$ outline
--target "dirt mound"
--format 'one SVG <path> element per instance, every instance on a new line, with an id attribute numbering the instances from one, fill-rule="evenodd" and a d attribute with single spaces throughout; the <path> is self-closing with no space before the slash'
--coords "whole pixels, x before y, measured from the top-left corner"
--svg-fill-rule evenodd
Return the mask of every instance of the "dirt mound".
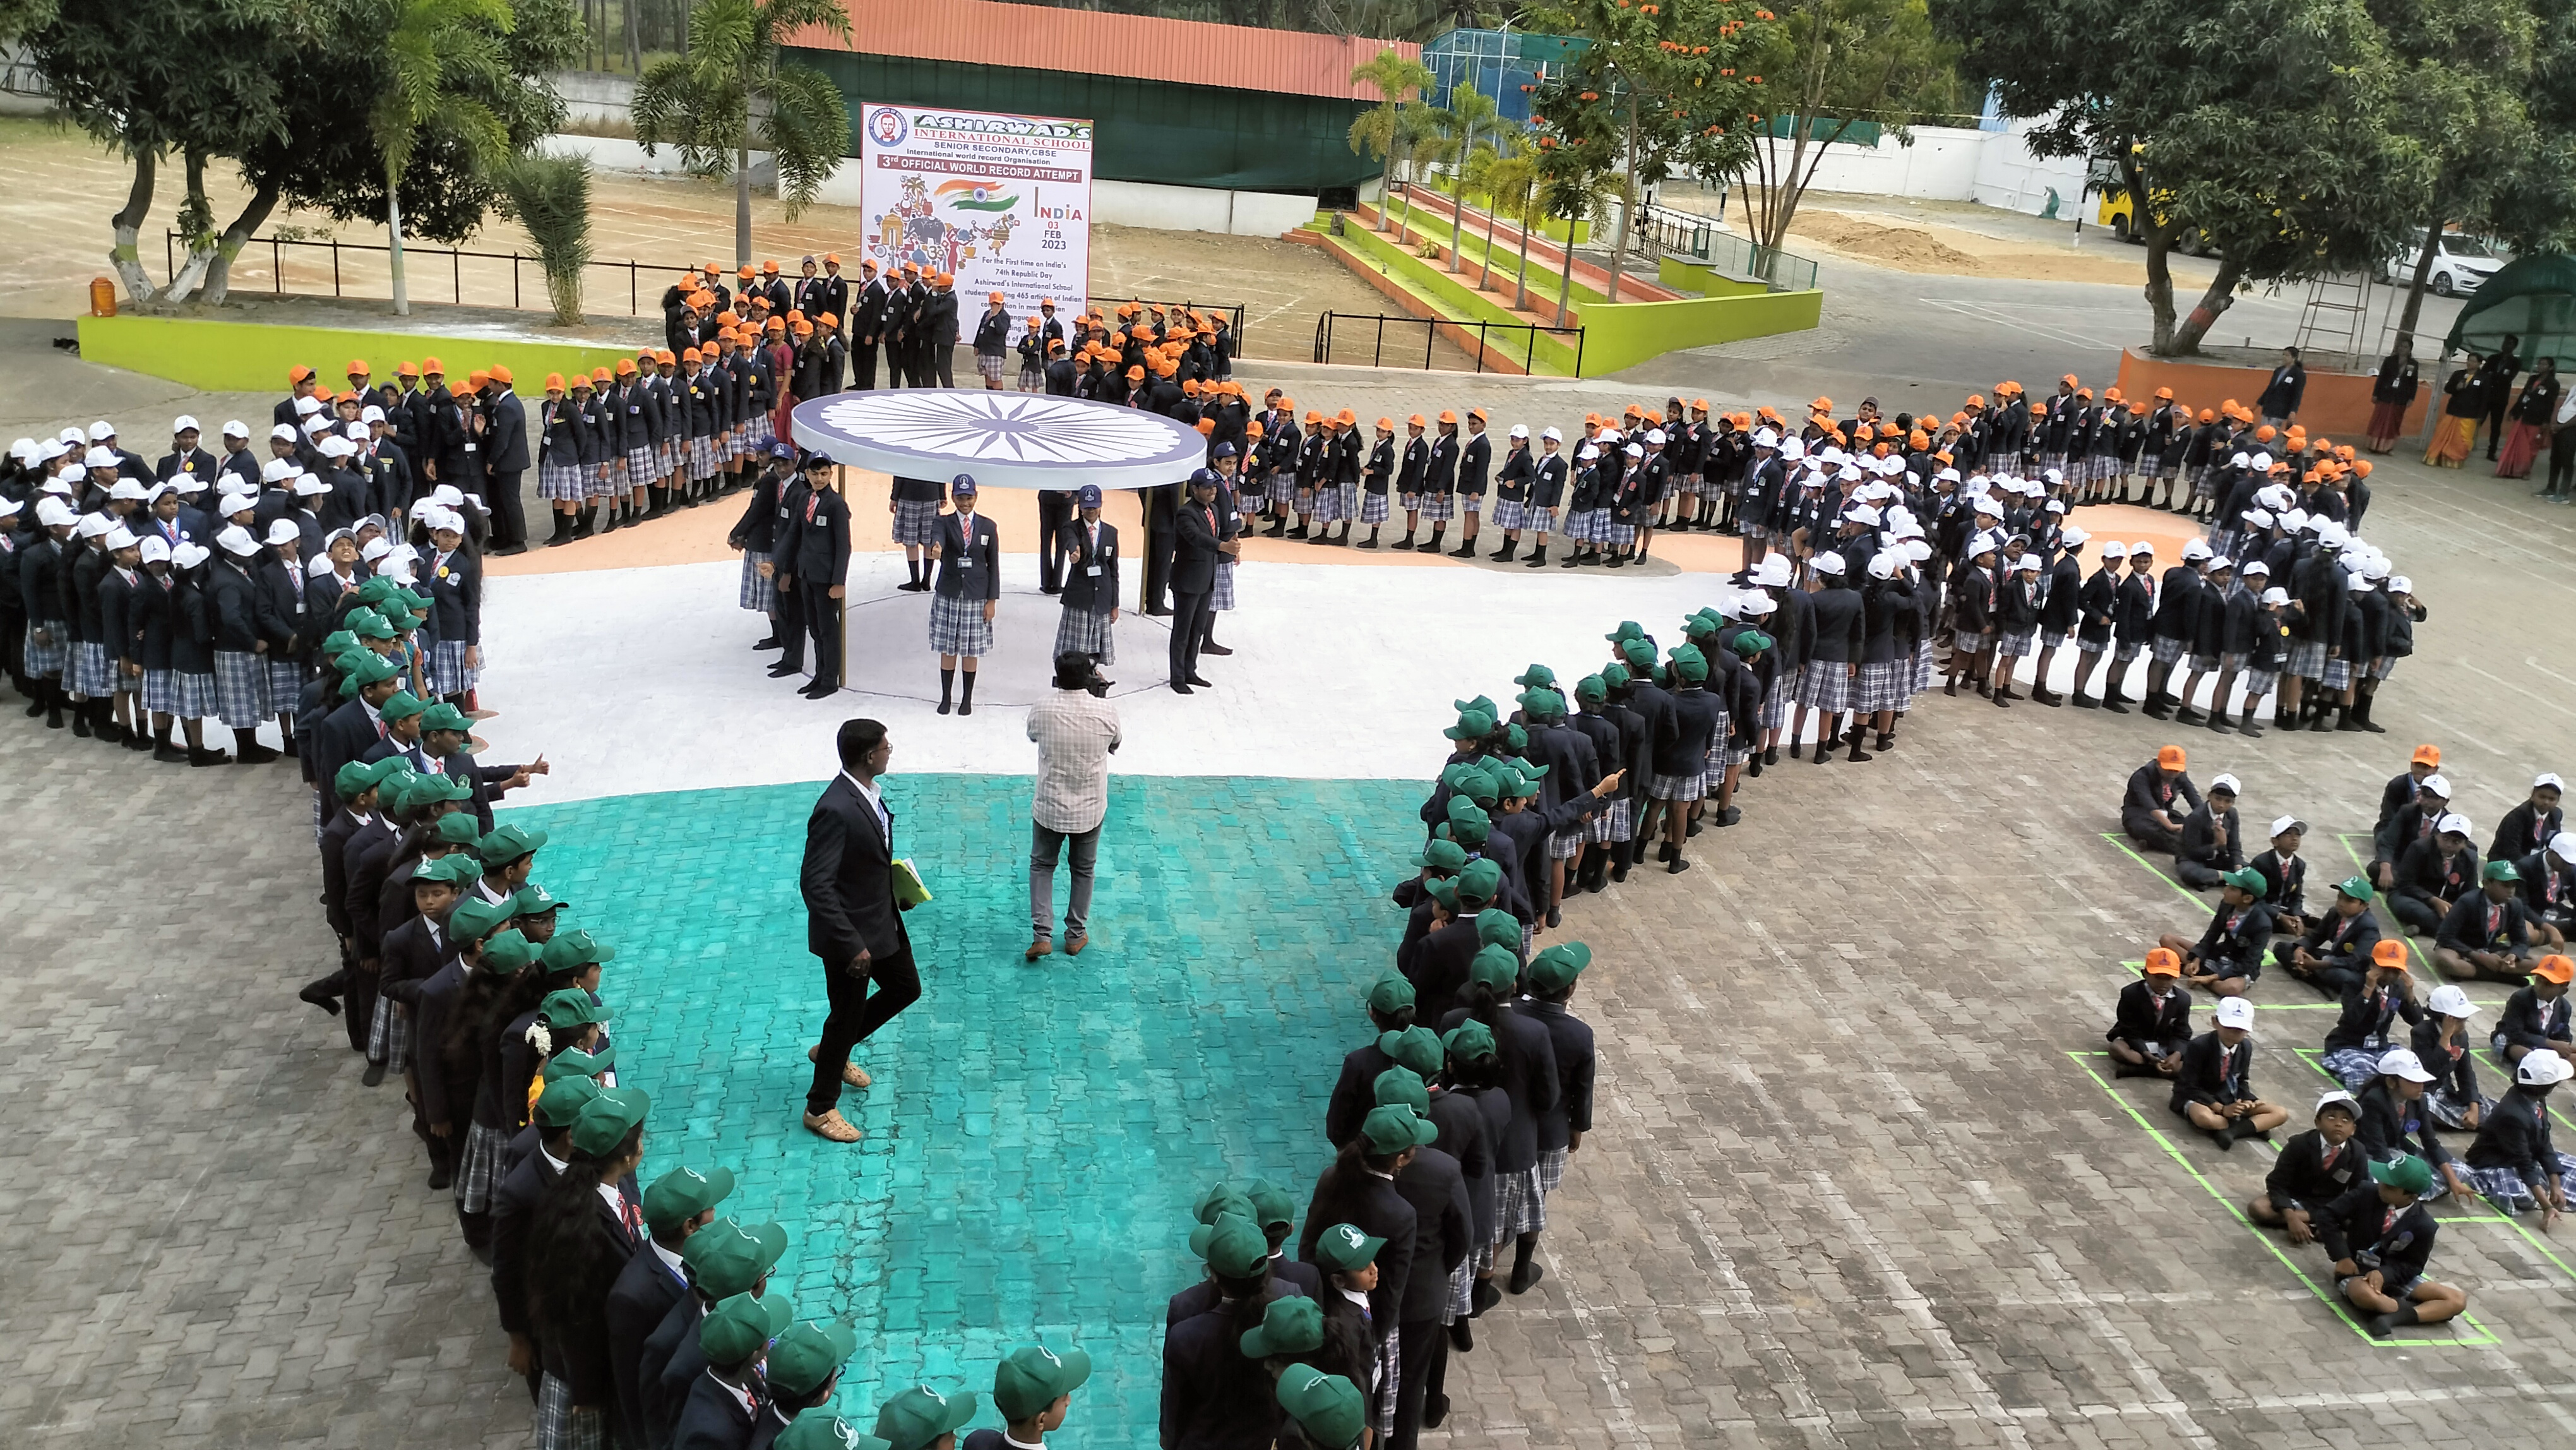
<path id="1" fill-rule="evenodd" d="M 1802 212 L 1792 221 L 1792 234 L 1810 238 L 1844 254 L 1880 261 L 1906 271 L 1978 273 L 1985 269 L 1981 258 L 1941 242 L 1922 229 L 1879 224 L 1832 212 Z"/>

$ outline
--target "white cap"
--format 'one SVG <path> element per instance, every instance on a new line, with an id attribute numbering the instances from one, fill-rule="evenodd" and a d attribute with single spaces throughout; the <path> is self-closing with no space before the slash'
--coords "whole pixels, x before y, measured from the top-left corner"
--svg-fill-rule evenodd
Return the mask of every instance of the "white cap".
<path id="1" fill-rule="evenodd" d="M 279 545 L 300 543 L 301 531 L 292 521 L 281 518 L 271 523 L 265 542 L 271 545 Z"/>
<path id="2" fill-rule="evenodd" d="M 210 551 L 203 546 L 193 542 L 184 542 L 171 551 L 171 561 L 178 569 L 191 569 L 203 563 L 210 557 Z"/>
<path id="3" fill-rule="evenodd" d="M 2259 603 L 2266 605 L 2285 605 L 2289 602 L 2286 589 L 2276 586 L 2266 589 L 2259 597 Z"/>
<path id="4" fill-rule="evenodd" d="M 2466 816 L 2452 811 L 2441 816 L 2436 823 L 2437 833 L 2456 834 L 2467 836 L 2474 835 L 2472 824 Z"/>
<path id="5" fill-rule="evenodd" d="M 2309 516 L 2306 512 L 2294 506 L 2280 511 L 2276 519 L 2278 526 L 2286 532 L 2296 533 L 2305 529 L 2310 521 Z"/>
<path id="6" fill-rule="evenodd" d="M 2554 1052 L 2537 1051 L 2526 1054 L 2516 1070 L 2517 1084 L 2538 1087 L 2549 1087 L 2568 1080 L 2572 1076 L 2576 1076 L 2576 1065 L 2569 1064 L 2565 1058 Z"/>
<path id="7" fill-rule="evenodd" d="M 1867 566 L 1867 571 L 1872 578 L 1882 580 L 1892 579 L 1900 565 L 1898 560 L 1885 550 L 1872 556 Z"/>
<path id="8" fill-rule="evenodd" d="M 259 547 L 258 542 L 245 527 L 233 525 L 225 528 L 217 535 L 217 544 L 228 552 L 237 556 L 246 557 L 256 553 Z"/>
<path id="9" fill-rule="evenodd" d="M 1646 444 L 1659 446 L 1667 442 L 1663 429 L 1657 428 L 1647 431 L 1644 440 Z"/>
<path id="10" fill-rule="evenodd" d="M 461 490 L 451 484 L 439 484 L 430 495 L 430 502 L 452 509 L 459 509 L 465 504 L 465 496 Z"/>
<path id="11" fill-rule="evenodd" d="M 105 448 L 94 446 L 86 450 L 81 462 L 90 469 L 106 468 L 111 469 L 118 467 L 121 461 L 117 454 Z"/>
<path id="12" fill-rule="evenodd" d="M 87 436 L 92 442 L 99 442 L 116 436 L 116 428 L 107 420 L 97 420 L 90 426 Z"/>
<path id="13" fill-rule="evenodd" d="M 1784 461 L 1798 461 L 1806 458 L 1806 447 L 1803 439 L 1793 437 L 1786 440 L 1778 446 Z"/>
<path id="14" fill-rule="evenodd" d="M 1865 527 L 1878 527 L 1883 521 L 1883 516 L 1877 508 L 1864 504 L 1851 509 L 1845 516 L 1845 522 L 1859 524 Z"/>
<path id="15" fill-rule="evenodd" d="M 323 410 L 323 405 L 318 398 L 311 395 L 305 395 L 295 399 L 293 406 L 295 412 L 300 416 L 315 414 Z"/>
<path id="16" fill-rule="evenodd" d="M 2242 520 L 2258 529 L 2269 529 L 2273 522 L 2273 515 L 2263 508 L 2255 508 L 2244 511 L 2241 515 Z"/>
<path id="17" fill-rule="evenodd" d="M 0 496 L 0 519 L 12 517 L 25 506 L 22 500 Z"/>
<path id="18" fill-rule="evenodd" d="M 55 490 L 59 487 L 59 491 L 66 493 L 72 492 L 69 485 L 85 481 L 89 472 L 85 465 L 75 462 L 63 466 L 44 486 L 47 490 Z"/>
<path id="19" fill-rule="evenodd" d="M 1773 612 L 1777 607 L 1776 601 L 1758 589 L 1744 591 L 1728 607 L 1730 611 L 1745 617 L 1759 617 Z"/>
<path id="20" fill-rule="evenodd" d="M 88 439 L 84 430 L 77 426 L 71 426 L 64 429 L 58 436 L 58 440 L 67 445 L 85 445 Z"/>
<path id="21" fill-rule="evenodd" d="M 1754 570 L 1753 583 L 1767 587 L 1784 587 L 1790 584 L 1792 579 L 1792 569 L 1787 556 L 1780 554 L 1769 554 L 1762 559 Z M 2576 834 L 2569 834 L 2565 838 L 2576 848 Z"/>
<path id="22" fill-rule="evenodd" d="M 2259 558 L 2248 560 L 2237 572 L 2248 578 L 2260 576 L 2268 578 L 2271 571 L 2267 562 Z"/>
<path id="23" fill-rule="evenodd" d="M 297 441 L 300 435 L 294 426 L 287 424 L 279 424 L 272 428 L 270 436 L 272 440 L 279 441 L 293 442 Z"/>
<path id="24" fill-rule="evenodd" d="M 451 508 L 440 508 L 432 512 L 425 522 L 432 532 L 447 531 L 462 533 L 466 531 L 465 521 L 461 513 Z"/>
<path id="25" fill-rule="evenodd" d="M 1554 426 L 1550 426 L 1542 430 L 1541 435 L 1542 441 L 1563 442 L 1563 435 L 1560 429 Z"/>
<path id="26" fill-rule="evenodd" d="M 2252 466 L 2251 458 L 2248 453 L 2240 450 L 2233 453 L 2228 462 L 2229 467 L 2241 469 Z"/>
<path id="27" fill-rule="evenodd" d="M 360 550 L 362 559 L 371 564 L 391 551 L 393 545 L 385 538 L 380 536 L 368 541 Z"/>
<path id="28" fill-rule="evenodd" d="M 2112 559 L 2125 558 L 2125 546 L 2118 540 L 2105 540 L 2100 547 L 2100 555 L 2105 558 Z"/>
<path id="29" fill-rule="evenodd" d="M 169 560 L 171 551 L 167 540 L 160 535 L 156 534 L 141 540 L 141 558 L 144 563 L 165 562 Z"/>
<path id="30" fill-rule="evenodd" d="M 36 517 L 40 525 L 49 527 L 75 524 L 77 517 L 72 508 L 59 497 L 48 494 L 38 500 L 36 506 Z"/>
<path id="31" fill-rule="evenodd" d="M 40 445 L 33 438 L 21 437 L 12 444 L 9 450 L 10 454 L 25 463 L 33 463 L 39 455 Z"/>
<path id="32" fill-rule="evenodd" d="M 316 436 L 326 434 L 334 428 L 336 420 L 328 415 L 316 415 L 305 418 L 302 425 L 303 433 Z"/>
<path id="33" fill-rule="evenodd" d="M 1909 563 L 1922 563 L 1929 559 L 1931 552 L 1930 544 L 1917 535 L 1904 540 L 1903 549 Z"/>
<path id="34" fill-rule="evenodd" d="M 1599 456 L 1599 449 L 1595 444 L 1588 442 L 1581 445 L 1576 456 L 1577 461 L 1582 462 L 1592 461 Z"/>
<path id="35" fill-rule="evenodd" d="M 2386 582 L 2389 592 L 2397 594 L 2412 594 L 2411 579 L 2406 576 L 2393 576 Z"/>
<path id="36" fill-rule="evenodd" d="M 2390 1051 L 2380 1057 L 2376 1066 L 2377 1074 L 2384 1076 L 2395 1076 L 2415 1083 L 2428 1083 L 2435 1080 L 2434 1075 L 2425 1069 L 2417 1054 L 2410 1049 L 2401 1048 Z M 2543 1055 L 2556 1057 L 2555 1052 Z"/>
<path id="37" fill-rule="evenodd" d="M 2258 449 L 2251 455 L 2250 464 L 2255 470 L 2268 472 L 2274 461 L 2268 450 Z M 2240 454 L 2237 459 L 2241 463 L 2247 461 L 2244 455 Z"/>
<path id="38" fill-rule="evenodd" d="M 2445 983 L 2431 992 L 2427 1005 L 2436 1014 L 2447 1017 L 2468 1018 L 2474 1016 L 2477 1010 L 2463 989 L 2455 984 Z"/>
<path id="39" fill-rule="evenodd" d="M 77 536 L 83 538 L 96 538 L 105 535 L 110 529 L 118 526 L 113 519 L 102 513 L 87 513 L 79 516 L 76 528 Z"/>
<path id="40" fill-rule="evenodd" d="M 119 479 L 109 490 L 109 497 L 113 500 L 129 500 L 139 502 L 146 500 L 149 496 L 149 492 L 141 482 L 131 479 Z"/>
<path id="41" fill-rule="evenodd" d="M 156 502 L 161 495 L 180 491 L 177 480 L 191 478 L 193 475 L 183 474 L 174 475 L 173 479 L 156 482 L 144 491 L 143 497 L 146 502 Z M 204 486 L 199 482 L 198 487 Z M 112 489 L 111 496 L 115 496 Z"/>
<path id="42" fill-rule="evenodd" d="M 2373 581 L 2364 573 L 2355 573 L 2348 575 L 2347 582 L 2349 590 L 2354 593 L 2367 592 L 2373 587 Z"/>
<path id="43" fill-rule="evenodd" d="M 1954 467 L 1945 467 L 1937 471 L 1934 477 L 1936 482 L 1945 481 L 1955 483 L 1960 481 L 1961 475 Z"/>
<path id="44" fill-rule="evenodd" d="M 2533 789 L 2552 788 L 2564 790 L 2564 780 L 2555 772 L 2543 772 L 2536 777 L 2533 783 Z"/>
<path id="45" fill-rule="evenodd" d="M 317 577 L 333 571 L 334 566 L 326 548 L 317 552 L 307 564 L 308 576 Z"/>
<path id="46" fill-rule="evenodd" d="M 374 424 L 385 420 L 385 415 L 381 407 L 374 405 L 369 405 L 362 409 L 359 421 L 365 424 Z"/>
<path id="47" fill-rule="evenodd" d="M 257 508 L 257 496 L 248 490 L 238 489 L 226 489 L 219 495 L 216 512 L 220 515 L 228 516 L 233 513 Z"/>
<path id="48" fill-rule="evenodd" d="M 2242 794 L 2242 789 L 2240 780 L 2231 773 L 2221 772 L 2211 782 L 2209 788 L 2212 793 L 2223 790 L 2231 794 Z"/>
<path id="49" fill-rule="evenodd" d="M 2344 1106 L 2354 1117 L 2359 1118 L 2357 1099 L 2348 1091 L 2337 1089 L 2328 1091 L 2320 1096 L 2311 1116 L 2320 1116 L 2327 1108 L 2338 1104 Z"/>
<path id="50" fill-rule="evenodd" d="M 238 437 L 247 440 L 250 434 L 246 424 L 239 420 L 230 420 L 223 425 L 221 435 L 225 437 Z"/>
<path id="51" fill-rule="evenodd" d="M 1624 456 L 1631 458 L 1639 458 L 1643 456 L 1644 448 L 1640 443 L 1629 443 L 1623 448 Z"/>
<path id="52" fill-rule="evenodd" d="M 2446 800 L 2450 799 L 2451 791 L 2447 777 L 2436 771 L 2427 775 L 2418 785 L 2419 791 L 2428 791 Z"/>
<path id="53" fill-rule="evenodd" d="M 2002 517 L 2003 511 L 2001 504 L 1989 496 L 1980 494 L 1972 506 L 1972 512 L 1981 516 Z"/>
<path id="54" fill-rule="evenodd" d="M 2226 556 L 2220 555 L 2208 559 L 2207 570 L 2212 573 L 2223 571 L 2233 572 L 2235 568 L 2235 562 Z"/>
<path id="55" fill-rule="evenodd" d="M 181 433 L 201 431 L 199 423 L 192 415 L 180 415 L 173 421 L 172 430 L 174 436 Z"/>
<path id="56" fill-rule="evenodd" d="M 208 485 L 204 478 L 190 473 L 179 473 L 161 486 L 178 492 L 184 499 L 206 490 Z"/>
<path id="57" fill-rule="evenodd" d="M 2185 541 L 2181 551 L 2181 558 L 2184 563 L 2190 563 L 2211 557 L 2211 551 L 2203 540 L 2196 538 Z"/>
<path id="58" fill-rule="evenodd" d="M 2035 553 L 2026 553 L 2014 562 L 2014 572 L 2039 572 L 2041 567 L 2039 556 Z"/>
<path id="59" fill-rule="evenodd" d="M 1825 552 L 1815 555 L 1811 566 L 1817 574 L 1830 577 L 1839 577 L 1846 572 L 1845 560 L 1839 554 Z"/>
<path id="60" fill-rule="evenodd" d="M 2548 849 L 2562 860 L 2576 865 L 2576 832 L 2561 831 L 2554 835 L 2548 843 Z"/>
<path id="61" fill-rule="evenodd" d="M 137 547 L 139 539 L 124 524 L 118 523 L 110 526 L 103 535 L 101 541 L 103 547 L 110 553 L 127 548 Z"/>
<path id="62" fill-rule="evenodd" d="M 2001 541 L 1996 531 L 1978 531 L 1969 540 L 1966 546 L 1966 554 L 1970 559 L 1999 550 Z"/>
<path id="63" fill-rule="evenodd" d="M 2384 557 L 2375 554 L 2365 560 L 2362 570 L 2364 577 L 2374 583 L 2387 579 L 2390 575 L 2390 562 Z"/>
<path id="64" fill-rule="evenodd" d="M 2066 506 L 2063 500 L 2051 499 L 2043 507 L 2043 511 L 2047 513 L 2062 515 L 2067 512 Z"/>
<path id="65" fill-rule="evenodd" d="M 372 431 L 364 421 L 350 421 L 341 426 L 338 436 L 357 446 L 352 446 L 351 453 L 361 451 L 364 444 L 372 441 Z"/>
<path id="66" fill-rule="evenodd" d="M 1753 436 L 1753 441 L 1756 447 L 1767 448 L 1777 448 L 1780 443 L 1779 434 L 1773 429 L 1767 426 L 1758 429 Z"/>
<path id="67" fill-rule="evenodd" d="M 331 486 L 316 475 L 309 472 L 297 474 L 293 484 L 293 490 L 297 495 L 309 497 L 326 494 L 331 491 Z"/>
<path id="68" fill-rule="evenodd" d="M 2304 834 L 2308 830 L 2307 823 L 2293 816 L 2286 815 L 2273 819 L 2267 837 L 2276 837 L 2288 831 L 2298 831 Z"/>
<path id="69" fill-rule="evenodd" d="M 2216 1026 L 2222 1028 L 2250 1029 L 2254 1023 L 2253 1005 L 2243 997 L 2225 997 L 2216 1004 L 2215 1017 Z"/>
<path id="70" fill-rule="evenodd" d="M 2314 521 L 2319 548 L 2340 550 L 2350 541 L 2350 535 L 2344 527 L 2330 518 L 2320 515 Z"/>
<path id="71" fill-rule="evenodd" d="M 318 450 L 327 458 L 345 458 L 358 451 L 348 438 L 334 434 L 323 438 L 318 446 Z"/>
<path id="72" fill-rule="evenodd" d="M 2046 484 L 2051 485 L 2062 484 L 2064 476 L 2061 469 L 2053 468 L 2044 469 L 2043 474 Z"/>

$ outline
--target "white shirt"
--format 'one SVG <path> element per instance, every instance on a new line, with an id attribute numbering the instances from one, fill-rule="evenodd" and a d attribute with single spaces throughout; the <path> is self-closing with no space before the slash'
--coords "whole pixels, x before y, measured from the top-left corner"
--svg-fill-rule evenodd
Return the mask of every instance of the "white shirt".
<path id="1" fill-rule="evenodd" d="M 890 816 L 884 806 L 878 789 L 872 784 L 861 780 L 845 769 L 839 773 L 841 778 L 849 781 L 875 815 L 882 836 L 890 846 L 891 834 Z"/>
<path id="2" fill-rule="evenodd" d="M 682 1266 L 683 1262 L 680 1254 L 664 1247 L 657 1240 L 648 1237 L 647 1242 L 653 1252 L 671 1275 L 685 1286 L 687 1282 Z"/>
<path id="3" fill-rule="evenodd" d="M 1026 736 L 1040 746 L 1040 764 L 1032 806 L 1032 819 L 1045 829 L 1066 834 L 1080 834 L 1098 828 L 1106 814 L 1109 753 L 1121 742 L 1120 725 L 1114 705 L 1083 690 L 1057 690 L 1028 711 Z"/>

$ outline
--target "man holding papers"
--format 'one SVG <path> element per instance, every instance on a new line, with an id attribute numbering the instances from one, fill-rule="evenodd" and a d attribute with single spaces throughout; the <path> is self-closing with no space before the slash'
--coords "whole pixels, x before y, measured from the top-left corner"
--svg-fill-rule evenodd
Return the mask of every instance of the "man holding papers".
<path id="1" fill-rule="evenodd" d="M 842 1085 L 866 1089 L 872 1079 L 849 1058 L 853 1049 L 920 997 L 920 983 L 900 911 L 925 898 L 909 864 L 894 857 L 892 815 L 877 784 L 890 763 L 891 746 L 882 722 L 854 718 L 840 726 L 836 743 L 842 768 L 818 800 L 809 819 L 799 886 L 809 915 L 809 948 L 824 964 L 830 1010 L 818 1045 L 807 1054 L 815 1066 L 802 1124 L 830 1142 L 855 1143 L 862 1133 L 836 1110 Z"/>

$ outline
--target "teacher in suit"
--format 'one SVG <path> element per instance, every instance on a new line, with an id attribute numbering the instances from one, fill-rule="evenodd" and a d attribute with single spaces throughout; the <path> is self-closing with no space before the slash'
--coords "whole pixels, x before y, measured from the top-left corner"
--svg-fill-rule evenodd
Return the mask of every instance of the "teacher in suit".
<path id="1" fill-rule="evenodd" d="M 521 480 L 530 463 L 524 407 L 513 389 L 513 376 L 507 367 L 496 365 L 490 370 L 491 384 L 483 404 L 487 421 L 483 447 L 488 473 L 484 493 L 494 515 L 495 555 L 514 555 L 525 551 L 526 531 L 522 509 Z"/>
<path id="2" fill-rule="evenodd" d="M 920 981 L 894 897 L 892 818 L 878 787 L 892 755 L 884 724 L 856 718 L 841 725 L 836 742 L 842 770 L 827 787 L 810 814 L 799 885 L 809 916 L 808 949 L 824 962 L 829 1008 L 820 1043 L 807 1054 L 814 1067 L 802 1122 L 807 1129 L 834 1143 L 857 1142 L 862 1133 L 836 1110 L 842 1085 L 867 1088 L 871 1077 L 850 1061 L 850 1051 L 920 997 Z"/>
<path id="3" fill-rule="evenodd" d="M 1240 547 L 1224 539 L 1216 502 L 1219 480 L 1211 469 L 1198 469 L 1189 479 L 1189 500 L 1180 507 L 1174 526 L 1175 545 L 1170 577 L 1173 602 L 1168 670 L 1171 689 L 1185 695 L 1212 683 L 1197 674 L 1199 651 L 1207 630 L 1219 556 Z"/>

